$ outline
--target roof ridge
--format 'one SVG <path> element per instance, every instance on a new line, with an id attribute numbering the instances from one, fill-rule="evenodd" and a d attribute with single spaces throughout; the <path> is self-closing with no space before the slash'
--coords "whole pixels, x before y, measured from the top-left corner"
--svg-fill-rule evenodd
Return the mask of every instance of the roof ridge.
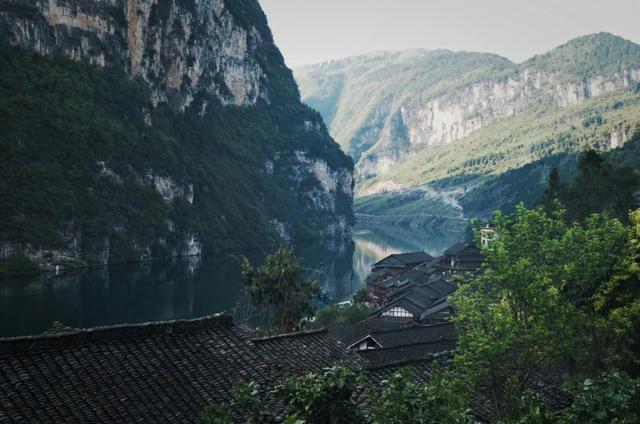
<path id="1" fill-rule="evenodd" d="M 457 337 L 454 338 L 442 336 L 436 339 L 424 342 L 417 342 L 391 346 L 377 348 L 375 349 L 363 350 L 364 353 L 374 352 L 384 350 L 388 350 L 408 347 L 412 347 L 420 345 L 427 345 L 432 344 L 443 341 L 457 341 Z M 365 336 L 368 337 L 370 336 Z"/>
<path id="2" fill-rule="evenodd" d="M 423 363 L 430 362 L 441 357 L 448 356 L 452 355 L 453 351 L 445 351 L 440 353 L 432 354 L 428 353 L 422 358 L 418 358 L 408 359 L 370 366 L 364 368 L 363 371 L 374 371 L 387 368 L 409 365 L 417 363 Z"/>
<path id="3" fill-rule="evenodd" d="M 375 330 L 369 333 L 383 333 L 403 331 L 410 329 L 412 329 L 418 327 L 424 328 L 428 328 L 447 325 L 453 325 L 453 323 L 451 322 L 442 322 L 444 323 L 427 324 L 423 324 L 417 323 L 405 326 L 400 328 L 392 329 Z"/>
<path id="4" fill-rule="evenodd" d="M 278 339 L 299 337 L 308 335 L 325 333 L 329 332 L 327 328 L 321 328 L 321 329 L 301 331 L 289 333 L 281 334 L 270 336 L 251 338 L 250 341 L 253 342 L 260 342 L 273 340 Z"/>
<path id="5" fill-rule="evenodd" d="M 0 339 L 0 355 L 50 348 L 62 347 L 90 342 L 99 342 L 117 339 L 126 339 L 147 336 L 195 331 L 217 327 L 230 328 L 234 326 L 232 316 L 223 313 L 198 318 L 140 323 L 132 323 L 71 330 L 67 332 L 55 334 L 43 334 Z"/>

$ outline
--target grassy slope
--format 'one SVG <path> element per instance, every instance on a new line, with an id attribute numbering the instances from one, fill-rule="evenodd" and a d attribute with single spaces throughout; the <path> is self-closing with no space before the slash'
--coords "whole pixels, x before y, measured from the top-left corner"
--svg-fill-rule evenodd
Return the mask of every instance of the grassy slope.
<path id="1" fill-rule="evenodd" d="M 553 166 L 558 166 L 567 172 L 575 166 L 575 153 L 590 147 L 609 147 L 611 131 L 623 131 L 627 134 L 632 134 L 640 128 L 640 93 L 624 92 L 591 99 L 575 107 L 549 112 L 531 110 L 527 113 L 497 121 L 487 127 L 451 144 L 422 151 L 416 156 L 402 163 L 384 178 L 405 187 L 418 187 L 426 185 L 447 192 L 458 189 L 455 197 L 467 216 L 486 215 L 496 208 L 508 209 L 520 201 L 531 204 L 537 200 L 541 194 L 549 169 Z M 404 193 L 390 195 L 370 196 L 355 200 L 356 213 L 366 213 L 400 215 L 420 211 L 450 216 L 461 211 L 457 208 L 452 208 L 447 199 L 427 198 Z M 632 152 L 626 160 L 631 161 Z"/>
<path id="2" fill-rule="evenodd" d="M 446 146 L 426 149 L 394 167 L 391 172 L 367 183 L 370 188 L 378 182 L 392 181 L 404 187 L 430 185 L 448 191 L 458 189 L 457 201 L 471 214 L 484 213 L 494 206 L 506 205 L 520 200 L 531 201 L 539 196 L 542 183 L 550 166 L 557 165 L 568 169 L 575 165 L 573 154 L 589 146 L 601 144 L 612 130 L 624 130 L 628 137 L 640 123 L 640 100 L 637 87 L 631 87 L 630 91 L 593 99 L 578 106 L 559 111 L 540 98 L 538 106 L 517 116 L 499 120 L 463 139 Z M 526 68 L 559 74 L 561 80 L 574 81 L 591 76 L 614 73 L 640 63 L 640 46 L 606 32 L 577 38 L 547 53 L 535 57 L 517 66 L 495 56 L 463 53 L 412 51 L 364 56 L 302 69 L 296 72 L 304 98 L 330 120 L 332 133 L 345 149 L 361 135 L 381 134 L 389 122 L 388 115 L 401 103 L 418 104 L 433 96 L 483 77 L 499 78 Z M 372 196 L 356 199 L 355 207 L 358 213 L 405 215 L 423 211 L 450 215 L 459 212 L 459 208 L 452 207 L 449 200 L 403 192 L 392 196 Z M 511 185 L 511 181 L 518 181 L 518 187 Z M 372 147 L 360 145 L 362 150 Z"/>
<path id="3" fill-rule="evenodd" d="M 628 133 L 640 125 L 640 94 L 629 92 L 623 92 L 601 97 L 593 98 L 577 106 L 551 111 L 533 110 L 511 117 L 499 120 L 453 143 L 424 150 L 400 164 L 383 177 L 405 186 L 415 186 L 445 178 L 462 177 L 467 175 L 482 176 L 492 174 L 499 174 L 554 154 L 581 150 L 592 145 L 598 140 L 607 139 L 611 132 L 623 129 Z"/>
<path id="4" fill-rule="evenodd" d="M 383 52 L 296 70 L 296 77 L 307 104 L 320 111 L 337 142 L 348 152 L 353 153 L 352 144 L 356 144 L 361 135 L 369 131 L 379 131 L 388 124 L 389 113 L 405 102 L 420 102 L 452 89 L 497 73 L 504 73 L 514 65 L 508 60 L 493 54 L 454 52 L 446 50 L 411 50 L 400 52 Z"/>

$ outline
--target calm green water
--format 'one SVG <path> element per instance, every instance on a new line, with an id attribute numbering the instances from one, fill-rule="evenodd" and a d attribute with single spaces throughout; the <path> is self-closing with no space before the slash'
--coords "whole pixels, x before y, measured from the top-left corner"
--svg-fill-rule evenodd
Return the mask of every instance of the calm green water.
<path id="1" fill-rule="evenodd" d="M 224 311 L 232 311 L 239 323 L 252 318 L 246 304 L 239 267 L 236 260 L 229 256 L 218 255 L 206 257 L 179 258 L 140 264 L 115 265 L 76 271 L 59 275 L 44 274 L 34 277 L 0 281 L 0 337 L 38 334 L 49 328 L 54 321 L 59 321 L 68 326 L 82 328 L 114 324 L 193 318 Z M 374 228 L 356 226 L 352 241 L 312 244 L 298 249 L 298 254 L 303 258 L 309 274 L 329 293 L 333 302 L 345 300 L 358 289 L 373 263 L 392 253 L 422 250 L 436 256 L 450 246 L 464 239 L 464 232 L 438 232 L 394 226 L 378 226 Z M 259 260 L 260 254 L 251 254 L 253 260 Z"/>

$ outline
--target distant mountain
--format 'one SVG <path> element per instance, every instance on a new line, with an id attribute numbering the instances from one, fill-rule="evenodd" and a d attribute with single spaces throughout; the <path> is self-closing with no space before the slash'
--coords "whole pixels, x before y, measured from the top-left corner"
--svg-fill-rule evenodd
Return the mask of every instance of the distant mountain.
<path id="1" fill-rule="evenodd" d="M 302 104 L 292 73 L 286 67 L 257 0 L 126 1 L 76 0 L 9 0 L 0 2 L 0 260 L 30 260 L 45 268 L 85 265 L 246 248 L 267 248 L 279 242 L 349 236 L 352 220 L 353 163 L 330 137 L 319 114 Z"/>
<path id="2" fill-rule="evenodd" d="M 568 169 L 576 165 L 572 155 L 588 147 L 606 150 L 621 146 L 636 133 L 640 124 L 640 46 L 611 34 L 599 33 L 575 39 L 549 52 L 518 64 L 492 54 L 463 52 L 414 50 L 394 53 L 384 52 L 299 69 L 295 71 L 304 102 L 320 111 L 336 141 L 356 160 L 356 213 L 402 216 L 433 215 L 459 217 L 485 215 L 495 208 L 511 206 L 514 201 L 535 199 L 539 194 L 550 165 L 558 163 Z M 517 186 L 496 185 L 497 180 L 517 173 L 520 179 Z"/>

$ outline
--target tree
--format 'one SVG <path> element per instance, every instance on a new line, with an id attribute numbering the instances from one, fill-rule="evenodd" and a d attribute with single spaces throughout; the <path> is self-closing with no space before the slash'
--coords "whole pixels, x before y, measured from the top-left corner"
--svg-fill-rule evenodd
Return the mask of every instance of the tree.
<path id="1" fill-rule="evenodd" d="M 490 398 L 493 415 L 499 420 L 516 419 L 520 413 L 518 406 L 537 372 L 546 367 L 552 366 L 568 356 L 578 344 L 583 317 L 579 310 L 564 297 L 551 277 L 555 275 L 562 261 L 559 240 L 567 232 L 561 212 L 551 216 L 539 209 L 528 211 L 520 204 L 513 215 L 504 216 L 498 212 L 493 219 L 498 238 L 488 247 L 482 248 L 486 259 L 482 275 L 464 277 L 459 288 L 451 299 L 458 313 L 453 318 L 458 330 L 458 345 L 455 357 L 456 368 L 475 388 L 483 387 Z"/>
<path id="2" fill-rule="evenodd" d="M 246 257 L 241 258 L 242 273 L 248 288 L 248 292 L 253 305 L 262 309 L 265 315 L 265 324 L 269 329 L 273 324 L 279 332 L 290 332 L 299 328 L 302 318 L 314 315 L 316 307 L 313 300 L 318 298 L 320 291 L 318 284 L 314 281 L 305 278 L 303 265 L 290 248 L 281 247 L 267 257 L 264 265 L 255 269 Z"/>
<path id="3" fill-rule="evenodd" d="M 309 424 L 356 424 L 365 422 L 365 417 L 354 398 L 354 392 L 362 389 L 365 381 L 364 374 L 352 370 L 342 365 L 338 365 L 325 369 L 322 375 L 310 373 L 300 377 L 291 377 L 284 379 L 282 383 L 274 388 L 273 392 L 278 398 L 282 399 L 289 409 L 290 419 L 302 420 Z"/>
<path id="4" fill-rule="evenodd" d="M 319 310 L 311 326 L 314 328 L 323 328 L 335 323 L 346 324 L 355 324 L 367 318 L 375 309 L 363 303 L 355 303 L 350 305 L 340 305 L 328 306 Z"/>
<path id="5" fill-rule="evenodd" d="M 547 186 L 538 204 L 549 211 L 556 209 L 556 201 L 564 197 L 564 192 L 565 188 L 560 176 L 559 171 L 557 167 L 553 167 L 549 173 Z"/>
<path id="6" fill-rule="evenodd" d="M 594 308 L 599 315 L 597 323 L 603 346 L 602 356 L 606 365 L 622 369 L 634 376 L 640 375 L 640 342 L 637 336 L 640 332 L 640 209 L 630 213 L 630 225 L 627 231 L 624 252 L 621 259 L 609 281 L 600 287 L 594 297 Z"/>
<path id="7" fill-rule="evenodd" d="M 354 303 L 367 303 L 368 301 L 368 297 L 366 285 L 362 287 L 357 291 L 352 296 Z"/>
<path id="8" fill-rule="evenodd" d="M 573 390 L 574 398 L 572 406 L 558 421 L 569 424 L 587 423 L 592 424 L 636 424 L 640 422 L 640 380 L 632 379 L 625 375 L 617 372 L 605 373 L 594 379 L 585 379 L 582 383 L 575 386 Z"/>
<path id="9" fill-rule="evenodd" d="M 383 424 L 460 424 L 473 422 L 466 411 L 470 393 L 459 378 L 451 372 L 442 372 L 434 365 L 433 375 L 428 383 L 415 383 L 409 370 L 401 370 L 393 374 L 386 380 L 382 382 L 382 393 L 376 397 L 372 407 L 373 422 Z"/>
<path id="10" fill-rule="evenodd" d="M 204 424 L 231 424 L 235 422 L 231 410 L 234 409 L 241 412 L 246 424 L 256 424 L 272 422 L 272 417 L 267 414 L 265 408 L 265 403 L 260 392 L 258 385 L 254 382 L 247 382 L 241 379 L 233 385 L 231 402 L 227 403 L 211 405 L 207 405 L 203 410 L 201 416 Z"/>
<path id="11" fill-rule="evenodd" d="M 561 182 L 557 170 L 551 170 L 547 187 L 538 204 L 548 211 L 554 211 L 557 206 L 556 201 L 560 201 L 567 208 L 567 217 L 572 220 L 581 220 L 593 213 L 608 212 L 621 220 L 625 220 L 632 203 L 632 194 L 640 185 L 640 176 L 637 171 L 629 168 L 621 167 L 614 163 L 606 161 L 600 154 L 593 150 L 588 150 L 580 155 L 578 162 L 577 173 L 574 179 L 566 183 Z"/>

